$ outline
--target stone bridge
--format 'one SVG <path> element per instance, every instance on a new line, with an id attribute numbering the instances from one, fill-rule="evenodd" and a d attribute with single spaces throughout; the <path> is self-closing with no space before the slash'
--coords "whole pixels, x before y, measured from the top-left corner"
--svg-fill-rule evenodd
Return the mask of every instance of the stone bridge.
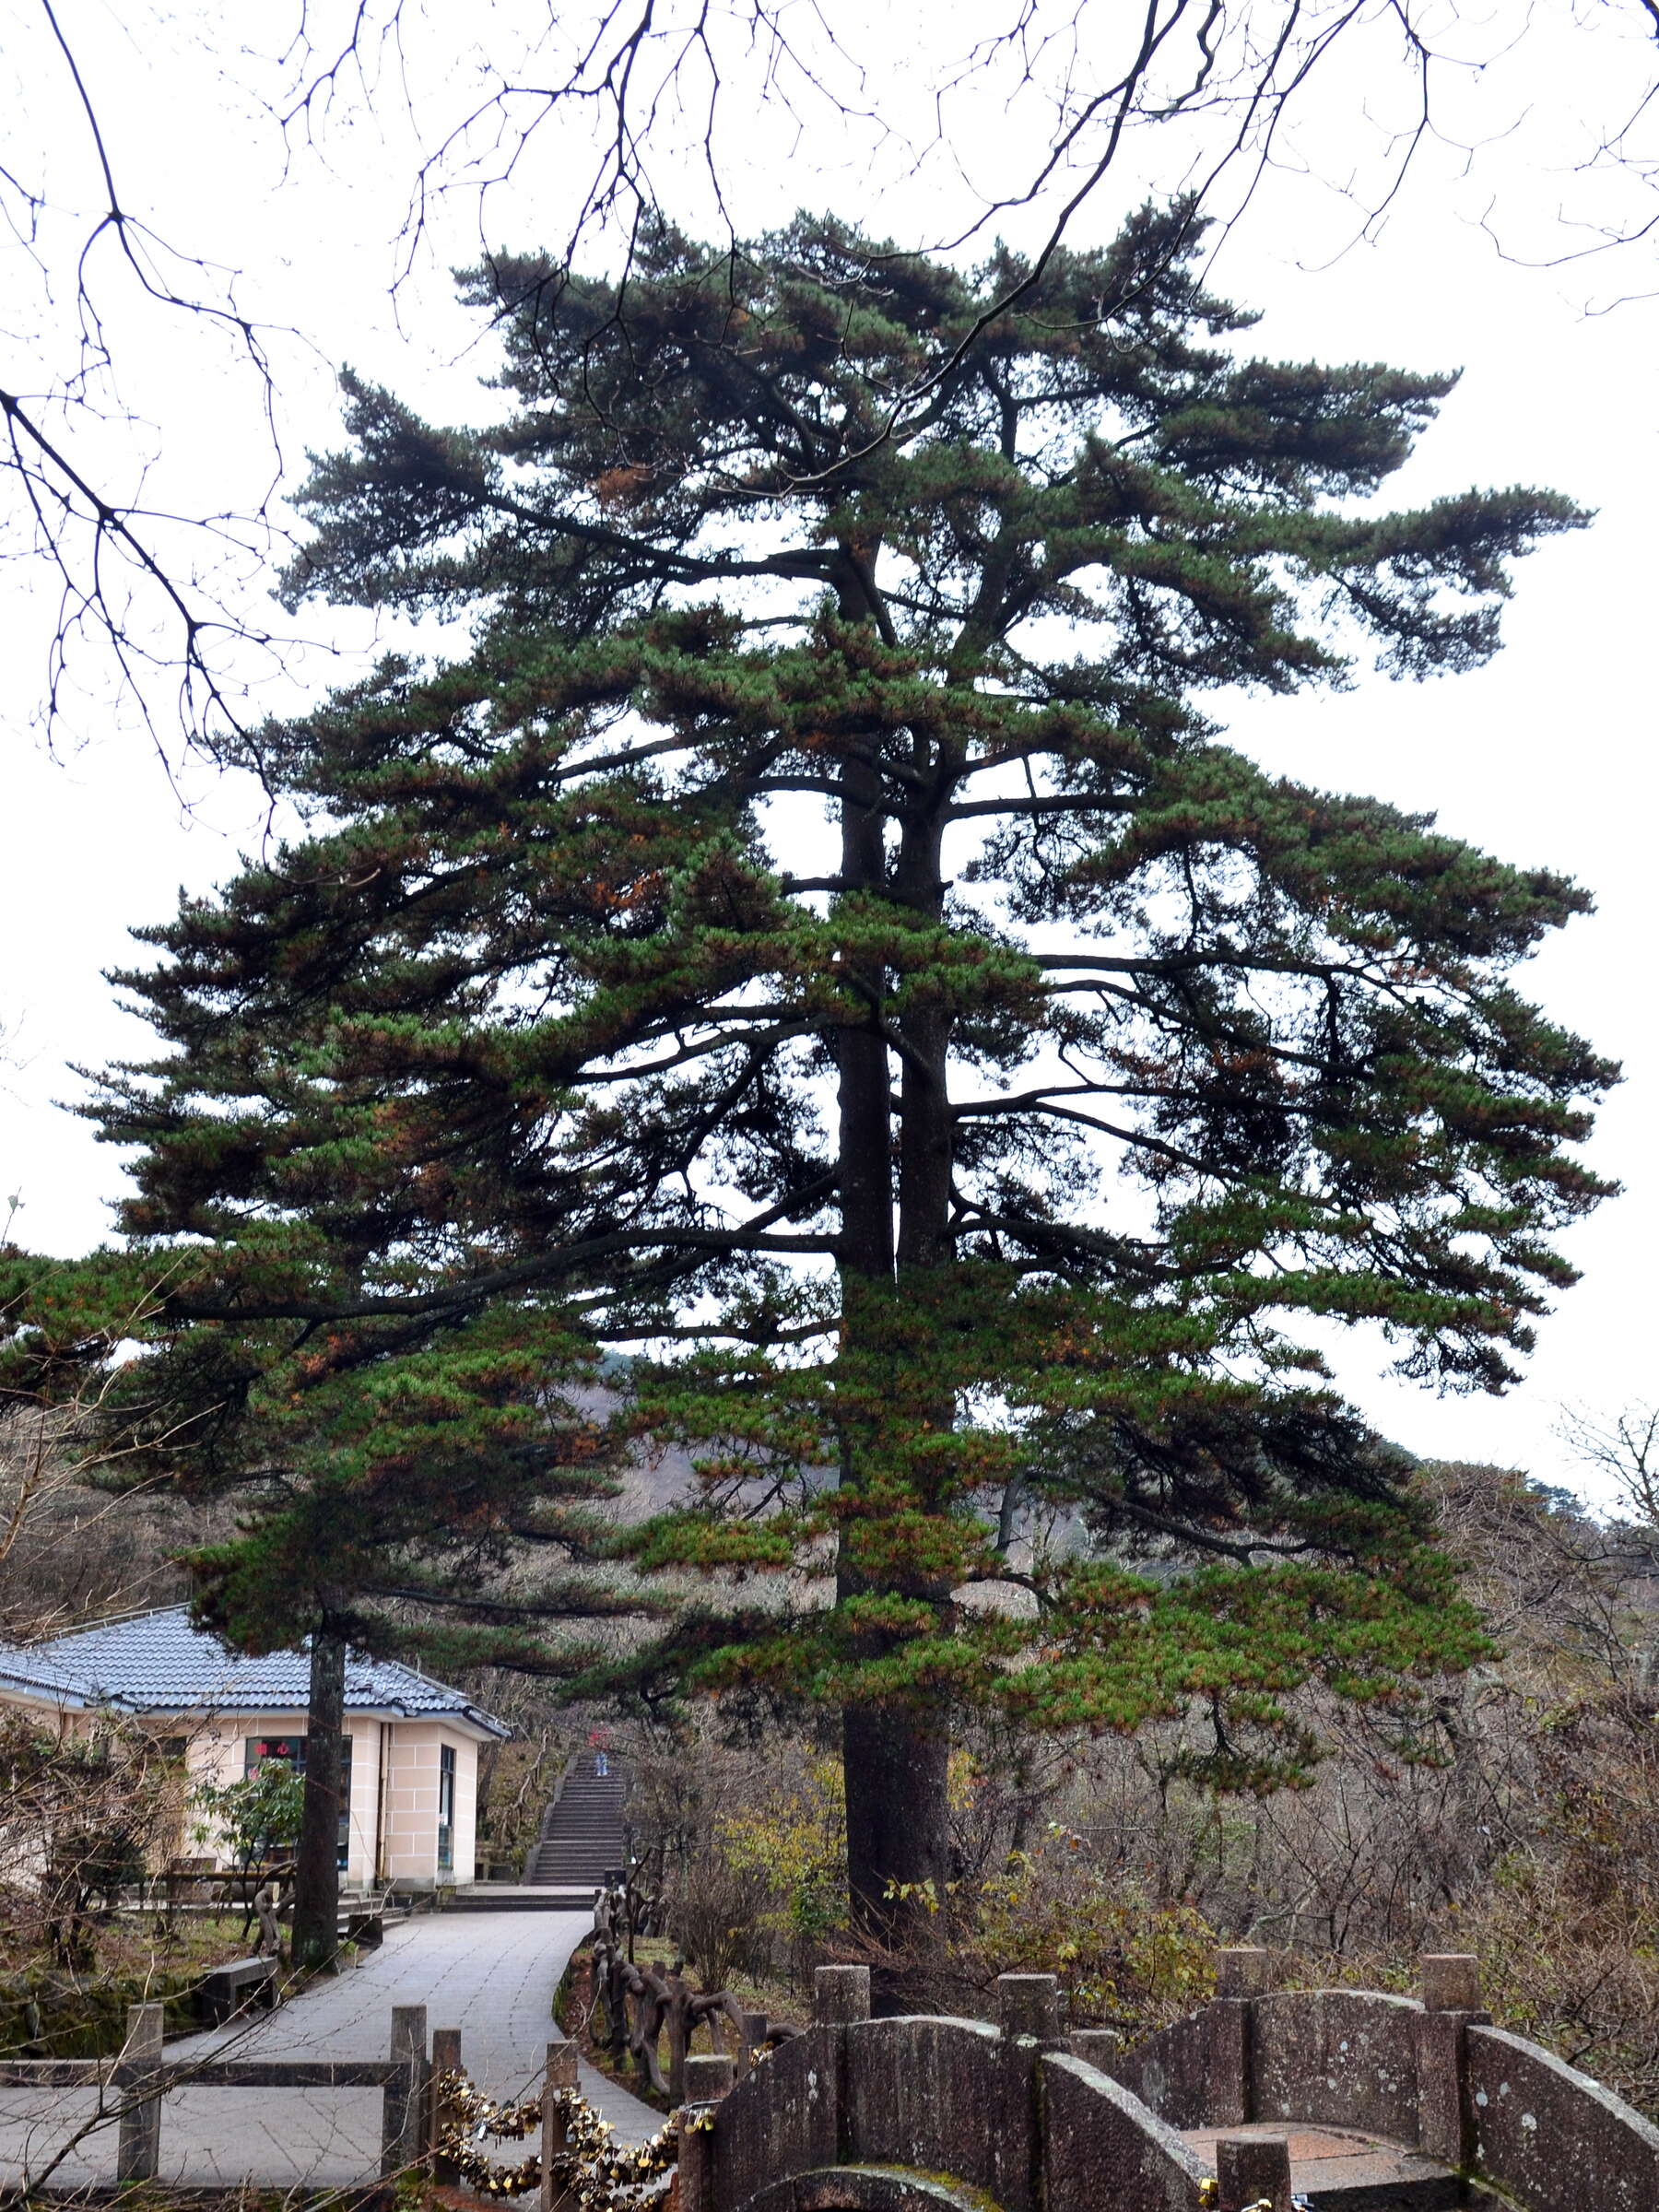
<path id="1" fill-rule="evenodd" d="M 1357 1991 L 1267 1992 L 1265 1952 L 1236 1948 L 1219 1953 L 1217 2000 L 1126 2053 L 1098 2031 L 1061 2033 L 1058 1985 L 1052 1975 L 1003 1976 L 997 2024 L 945 2018 L 870 2018 L 866 1969 L 819 1969 L 815 2025 L 734 2083 L 731 2058 L 692 2058 L 681 2123 L 679 2212 L 1206 2212 L 1291 2211 L 1293 2190 L 1320 2212 L 1426 2212 L 1461 2205 L 1524 2212 L 1659 2212 L 1659 2131 L 1618 2099 L 1530 2041 L 1494 2028 L 1479 2006 L 1475 1960 L 1461 1957 L 1425 1958 L 1418 1999 Z"/>

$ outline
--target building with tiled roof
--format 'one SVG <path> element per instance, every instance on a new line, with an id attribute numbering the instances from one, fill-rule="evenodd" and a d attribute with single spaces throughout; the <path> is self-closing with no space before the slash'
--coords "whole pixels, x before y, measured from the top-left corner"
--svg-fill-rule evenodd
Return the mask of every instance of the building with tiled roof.
<path id="1" fill-rule="evenodd" d="M 194 1784 L 231 1781 L 276 1757 L 303 1769 L 310 1661 L 304 1649 L 254 1657 L 232 1651 L 176 1606 L 101 1624 L 28 1646 L 0 1645 L 0 1703 L 56 1713 L 67 1725 L 86 1725 L 80 1716 L 102 1712 L 130 1715 L 176 1746 Z M 480 1747 L 511 1731 L 463 1692 L 402 1664 L 353 1653 L 347 1657 L 345 1695 L 347 1765 L 341 1822 L 341 1865 L 347 1882 L 413 1888 L 471 1881 L 475 1873 L 477 1761 Z"/>

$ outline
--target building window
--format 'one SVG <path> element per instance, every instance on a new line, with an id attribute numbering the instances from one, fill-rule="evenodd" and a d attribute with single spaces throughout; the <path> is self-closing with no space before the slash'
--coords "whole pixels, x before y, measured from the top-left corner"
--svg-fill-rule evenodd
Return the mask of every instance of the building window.
<path id="1" fill-rule="evenodd" d="M 441 1746 L 440 1760 L 437 1854 L 437 1867 L 440 1872 L 453 1872 L 456 1770 L 455 1754 L 453 1746 Z"/>
<path id="2" fill-rule="evenodd" d="M 307 1736 L 301 1735 L 274 1735 L 245 1739 L 245 1774 L 252 1776 L 267 1759 L 279 1759 L 288 1761 L 300 1777 L 305 1773 Z M 350 1735 L 345 1735 L 341 1743 L 340 1793 L 337 1840 L 337 1862 L 343 1870 L 347 1865 L 349 1853 L 352 1744 Z"/>
<path id="3" fill-rule="evenodd" d="M 245 1739 L 245 1772 L 251 1776 L 268 1759 L 278 1759 L 288 1760 L 300 1775 L 305 1771 L 307 1738 L 303 1735 L 276 1735 Z"/>

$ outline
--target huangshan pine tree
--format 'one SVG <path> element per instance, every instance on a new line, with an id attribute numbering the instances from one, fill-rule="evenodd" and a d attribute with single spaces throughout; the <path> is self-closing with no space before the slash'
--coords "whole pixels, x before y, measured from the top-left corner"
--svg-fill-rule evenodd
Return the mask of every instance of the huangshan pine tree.
<path id="1" fill-rule="evenodd" d="M 1586 901 L 1556 874 L 1506 867 L 1410 815 L 1267 777 L 1219 739 L 1206 697 L 1333 683 L 1364 652 L 1406 678 L 1475 666 L 1493 651 L 1510 559 L 1583 518 L 1549 492 L 1474 492 L 1400 513 L 1372 504 L 1454 380 L 1373 366 L 1278 365 L 1241 350 L 1250 318 L 1204 291 L 1190 208 L 1143 212 L 1109 249 L 962 272 L 814 219 L 731 251 L 656 230 L 622 290 L 535 257 L 495 259 L 467 284 L 504 344 L 507 411 L 490 431 L 432 429 L 386 392 L 349 382 L 350 450 L 316 465 L 302 591 L 475 622 L 473 651 L 433 668 L 397 660 L 262 747 L 315 829 L 150 936 L 159 961 L 124 979 L 168 1049 L 110 1089 L 105 1132 L 139 1151 L 126 1227 L 147 1265 L 191 1244 L 156 1324 L 158 1423 L 188 1399 L 244 1467 L 251 1402 L 318 1441 L 312 1543 L 365 1606 L 427 1599 L 465 1626 L 452 1652 L 501 1650 L 610 1695 L 748 1690 L 841 1713 L 852 1909 L 894 2003 L 947 1882 L 947 1758 L 954 1712 L 995 1703 L 1033 1728 L 1091 1730 L 1183 1719 L 1189 1768 L 1228 1786 L 1268 1786 L 1314 1756 L 1292 1696 L 1307 1685 L 1397 1708 L 1404 1748 L 1418 1744 L 1415 1686 L 1481 1648 L 1404 1469 L 1332 1389 L 1314 1346 L 1332 1324 L 1373 1324 L 1422 1379 L 1498 1389 L 1566 1267 L 1549 1240 L 1601 1193 L 1569 1150 L 1610 1069 L 1512 990 L 1509 970 Z M 597 1345 L 631 1352 L 636 1426 L 697 1445 L 696 1494 L 618 1532 L 547 1406 Z M 455 1569 L 468 1544 L 539 1547 L 559 1573 L 493 1587 Z M 221 1588 L 279 1591 L 281 1563 L 257 1534 L 220 1559 Z M 635 1617 L 609 1641 L 559 1631 L 585 1603 Z M 1061 1512 L 1067 1541 L 1036 1548 L 1021 1534 L 1031 1500 Z M 895 433 L 888 398 L 923 374 L 933 400 Z M 381 1511 L 416 1565 L 376 1560 Z M 402 1437 L 394 1412 L 407 1376 L 427 1394 Z"/>

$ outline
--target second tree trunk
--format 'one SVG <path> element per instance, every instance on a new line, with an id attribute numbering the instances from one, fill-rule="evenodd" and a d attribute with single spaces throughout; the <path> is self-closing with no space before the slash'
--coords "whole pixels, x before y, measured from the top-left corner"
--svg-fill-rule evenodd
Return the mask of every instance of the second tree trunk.
<path id="1" fill-rule="evenodd" d="M 326 1964 L 336 1953 L 339 1893 L 338 1847 L 347 1646 L 343 1640 L 320 1628 L 312 1637 L 307 1746 L 301 1828 L 296 1860 L 292 1955 L 296 1968 L 316 1968 Z"/>

